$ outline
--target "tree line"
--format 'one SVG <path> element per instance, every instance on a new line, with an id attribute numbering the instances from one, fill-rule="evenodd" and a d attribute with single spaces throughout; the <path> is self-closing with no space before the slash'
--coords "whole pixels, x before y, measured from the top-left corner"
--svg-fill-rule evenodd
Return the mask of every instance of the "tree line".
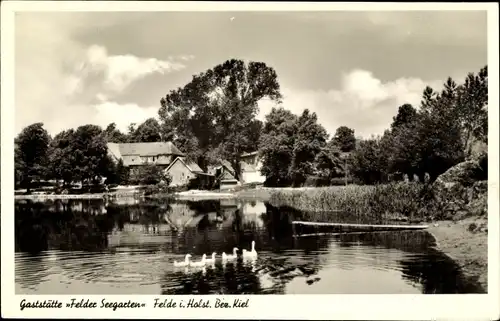
<path id="1" fill-rule="evenodd" d="M 110 124 L 105 130 L 98 126 L 90 124 L 81 126 L 75 129 L 63 130 L 52 138 L 40 122 L 25 127 L 15 139 L 15 186 L 30 189 L 35 182 L 54 180 L 62 182 L 63 187 L 78 182 L 83 184 L 96 185 L 102 183 L 101 178 L 106 178 L 105 184 L 156 184 L 162 182 L 170 182 L 170 178 L 158 166 L 144 166 L 140 168 L 132 175 L 124 165 L 122 160 L 115 162 L 108 153 L 107 142 L 140 142 L 157 141 L 147 126 L 152 122 L 148 120 L 137 130 L 128 134 L 121 134 L 114 124 Z"/>
<path id="2" fill-rule="evenodd" d="M 441 92 L 437 92 L 430 87 L 424 89 L 421 102 L 417 109 L 408 103 L 399 107 L 398 112 L 390 126 L 383 135 L 361 141 L 352 156 L 351 163 L 353 174 L 365 183 L 375 183 L 388 181 L 396 174 L 406 174 L 410 179 L 417 179 L 423 182 L 427 178 L 432 181 L 439 175 L 451 167 L 473 157 L 479 159 L 482 163 L 487 162 L 488 119 L 488 78 L 487 65 L 477 73 L 469 73 L 462 84 L 458 84 L 451 78 L 447 79 Z M 482 168 L 487 168 L 486 164 L 482 164 Z"/>
<path id="3" fill-rule="evenodd" d="M 185 86 L 170 91 L 160 100 L 159 119 L 151 118 L 138 125 L 132 123 L 124 134 L 112 122 L 104 129 L 90 124 L 63 131 L 51 138 L 40 122 L 24 128 L 15 140 L 15 171 L 16 185 L 29 187 L 32 182 L 45 179 L 56 179 L 65 182 L 97 182 L 100 177 L 108 177 L 108 182 L 129 183 L 128 172 L 121 162 L 115 163 L 109 158 L 106 143 L 147 142 L 171 141 L 186 154 L 188 159 L 199 164 L 203 170 L 224 160 L 228 160 L 236 171 L 236 177 L 240 177 L 240 157 L 242 153 L 258 150 L 263 164 L 262 173 L 267 179 L 266 184 L 272 186 L 302 186 L 313 178 L 325 185 L 347 177 L 365 184 L 384 182 L 401 173 L 422 178 L 427 174 L 434 178 L 445 170 L 470 156 L 477 141 L 487 144 L 487 67 L 482 68 L 477 74 L 470 73 L 463 84 L 458 85 L 450 78 L 445 82 L 443 92 L 436 92 L 428 86 L 424 91 L 421 104 L 416 108 L 408 104 L 401 106 L 389 127 L 382 136 L 359 140 L 355 138 L 354 130 L 344 126 L 339 127 L 331 138 L 314 113 L 306 109 L 298 116 L 282 107 L 274 107 L 262 123 L 257 118 L 259 100 L 268 99 L 280 105 L 282 97 L 278 77 L 274 69 L 262 62 L 247 62 L 231 59 L 193 77 Z M 159 169 L 147 168 L 142 176 L 147 176 L 149 182 L 158 182 Z"/>

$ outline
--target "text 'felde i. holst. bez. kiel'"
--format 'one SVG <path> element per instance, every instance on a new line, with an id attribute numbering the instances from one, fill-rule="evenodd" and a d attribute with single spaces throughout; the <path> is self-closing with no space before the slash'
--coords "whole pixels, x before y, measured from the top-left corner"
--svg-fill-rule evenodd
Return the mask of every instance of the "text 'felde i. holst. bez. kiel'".
<path id="1" fill-rule="evenodd" d="M 211 308 L 245 308 L 249 307 L 249 299 L 244 300 L 240 299 L 236 299 L 231 302 L 226 301 L 223 299 L 216 298 L 213 306 L 210 299 L 206 300 L 202 299 L 196 299 L 182 300 L 178 301 L 173 299 L 166 299 L 162 300 L 156 297 L 154 304 L 154 308 Z"/>

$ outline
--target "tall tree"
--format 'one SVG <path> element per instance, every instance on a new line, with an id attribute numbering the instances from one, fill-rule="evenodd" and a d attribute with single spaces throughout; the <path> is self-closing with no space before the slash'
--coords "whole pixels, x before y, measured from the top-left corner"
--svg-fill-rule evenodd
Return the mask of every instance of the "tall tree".
<path id="1" fill-rule="evenodd" d="M 296 133 L 297 131 L 297 117 L 288 110 L 281 108 L 272 108 L 271 112 L 265 116 L 265 121 L 259 145 L 259 154 L 262 160 L 261 172 L 266 178 L 266 185 L 275 186 L 285 186 L 291 184 L 291 179 L 289 171 L 289 167 L 293 160 Z"/>
<path id="2" fill-rule="evenodd" d="M 109 164 L 108 151 L 104 132 L 102 130 L 99 126 L 89 124 L 78 127 L 74 133 L 72 144 L 72 151 L 75 158 L 74 163 L 74 171 L 75 177 L 83 182 L 84 181 L 94 180 L 98 177 L 107 175 L 106 170 Z"/>
<path id="3" fill-rule="evenodd" d="M 116 123 L 111 123 L 106 127 L 105 132 L 106 141 L 110 143 L 125 143 L 129 140 L 128 139 L 127 135 L 123 133 L 116 127 Z"/>
<path id="4" fill-rule="evenodd" d="M 55 136 L 50 145 L 50 153 L 49 157 L 50 161 L 50 167 L 51 177 L 58 180 L 62 180 L 64 185 L 70 184 L 74 180 L 75 176 L 74 170 L 75 170 L 74 166 L 76 162 L 76 157 L 73 144 L 75 131 L 72 128 L 59 133 Z"/>
<path id="5" fill-rule="evenodd" d="M 350 155 L 351 170 L 354 176 L 363 183 L 368 184 L 381 183 L 384 179 L 386 166 L 383 164 L 381 155 L 380 140 L 375 138 L 360 141 L 357 149 Z"/>
<path id="6" fill-rule="evenodd" d="M 316 174 L 317 176 L 330 181 L 332 178 L 339 177 L 345 175 L 344 169 L 345 163 L 341 158 L 341 152 L 340 148 L 336 145 L 333 139 L 326 144 L 316 156 L 315 163 Z"/>
<path id="7" fill-rule="evenodd" d="M 255 149 L 255 117 L 258 111 L 258 102 L 264 99 L 279 101 L 281 97 L 280 88 L 275 70 L 261 62 L 251 62 L 247 63 L 241 60 L 231 59 L 204 72 L 194 76 L 192 80 L 183 87 L 173 90 L 161 99 L 161 106 L 159 114 L 163 128 L 162 132 L 173 136 L 176 144 L 192 160 L 196 161 L 205 170 L 209 164 L 218 162 L 226 158 L 235 169 L 237 177 L 240 173 L 240 154 Z"/>
<path id="8" fill-rule="evenodd" d="M 150 118 L 146 120 L 135 129 L 130 138 L 130 142 L 160 142 L 161 138 L 160 131 L 161 133 L 160 125 L 155 118 Z"/>
<path id="9" fill-rule="evenodd" d="M 463 85 L 459 87 L 458 92 L 456 113 L 461 128 L 462 136 L 462 140 L 465 150 L 466 157 L 470 155 L 474 140 L 478 140 L 487 143 L 488 132 L 488 75 L 487 66 L 481 69 L 477 75 L 473 73 L 468 74 Z"/>
<path id="10" fill-rule="evenodd" d="M 393 121 L 391 125 L 391 129 L 395 129 L 402 126 L 412 122 L 416 120 L 417 114 L 417 110 L 410 104 L 404 104 L 398 108 L 398 113 L 394 118 L 393 116 Z"/>
<path id="11" fill-rule="evenodd" d="M 315 113 L 311 113 L 306 108 L 297 120 L 297 130 L 293 153 L 292 163 L 290 165 L 290 177 L 292 178 L 294 186 L 299 186 L 303 184 L 308 176 L 312 175 L 315 171 L 314 164 L 316 157 L 325 146 L 328 138 L 328 135 L 324 127 L 317 123 L 317 116 Z"/>
<path id="12" fill-rule="evenodd" d="M 354 130 L 346 126 L 342 126 L 338 128 L 337 129 L 333 139 L 342 152 L 350 152 L 355 149 L 356 141 L 354 133 Z"/>
<path id="13" fill-rule="evenodd" d="M 15 145 L 17 148 L 15 152 L 15 170 L 18 178 L 21 184 L 26 186 L 30 191 L 30 185 L 33 180 L 39 180 L 46 177 L 47 173 L 48 155 L 48 151 L 50 140 L 51 139 L 47 131 L 43 127 L 43 123 L 35 123 L 24 128 L 15 140 Z"/>

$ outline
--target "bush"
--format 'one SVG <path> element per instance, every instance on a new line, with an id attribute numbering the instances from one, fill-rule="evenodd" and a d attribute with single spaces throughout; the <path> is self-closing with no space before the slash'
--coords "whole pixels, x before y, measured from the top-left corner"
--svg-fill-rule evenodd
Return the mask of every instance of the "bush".
<path id="1" fill-rule="evenodd" d="M 171 177 L 166 173 L 162 167 L 154 165 L 145 165 L 139 167 L 133 171 L 129 180 L 134 184 L 149 185 L 153 185 L 158 184 L 162 182 L 170 186 L 171 181 Z"/>
<path id="2" fill-rule="evenodd" d="M 317 187 L 328 186 L 330 183 L 329 179 L 316 176 L 311 176 L 307 177 L 303 185 L 303 186 L 310 187 Z"/>

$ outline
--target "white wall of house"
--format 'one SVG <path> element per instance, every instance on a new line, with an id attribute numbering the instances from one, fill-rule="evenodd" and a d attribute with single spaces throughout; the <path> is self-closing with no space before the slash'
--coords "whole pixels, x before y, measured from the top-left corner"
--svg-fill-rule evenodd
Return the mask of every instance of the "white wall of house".
<path id="1" fill-rule="evenodd" d="M 262 167 L 262 163 L 261 161 L 257 159 L 253 159 L 252 165 L 254 166 L 256 170 L 254 171 L 246 171 L 242 172 L 242 178 L 243 182 L 247 184 L 250 183 L 264 183 L 266 179 L 266 177 L 261 174 L 260 170 Z"/>
<path id="2" fill-rule="evenodd" d="M 260 171 L 251 171 L 247 172 L 243 172 L 242 175 L 242 179 L 245 184 L 254 183 L 264 183 L 264 182 L 266 178 L 265 176 L 261 175 Z"/>
<path id="3" fill-rule="evenodd" d="M 180 186 L 188 184 L 190 180 L 191 179 L 196 177 L 196 175 L 190 171 L 182 161 L 178 160 L 169 167 L 167 172 L 171 177 L 172 179 L 171 186 Z"/>

